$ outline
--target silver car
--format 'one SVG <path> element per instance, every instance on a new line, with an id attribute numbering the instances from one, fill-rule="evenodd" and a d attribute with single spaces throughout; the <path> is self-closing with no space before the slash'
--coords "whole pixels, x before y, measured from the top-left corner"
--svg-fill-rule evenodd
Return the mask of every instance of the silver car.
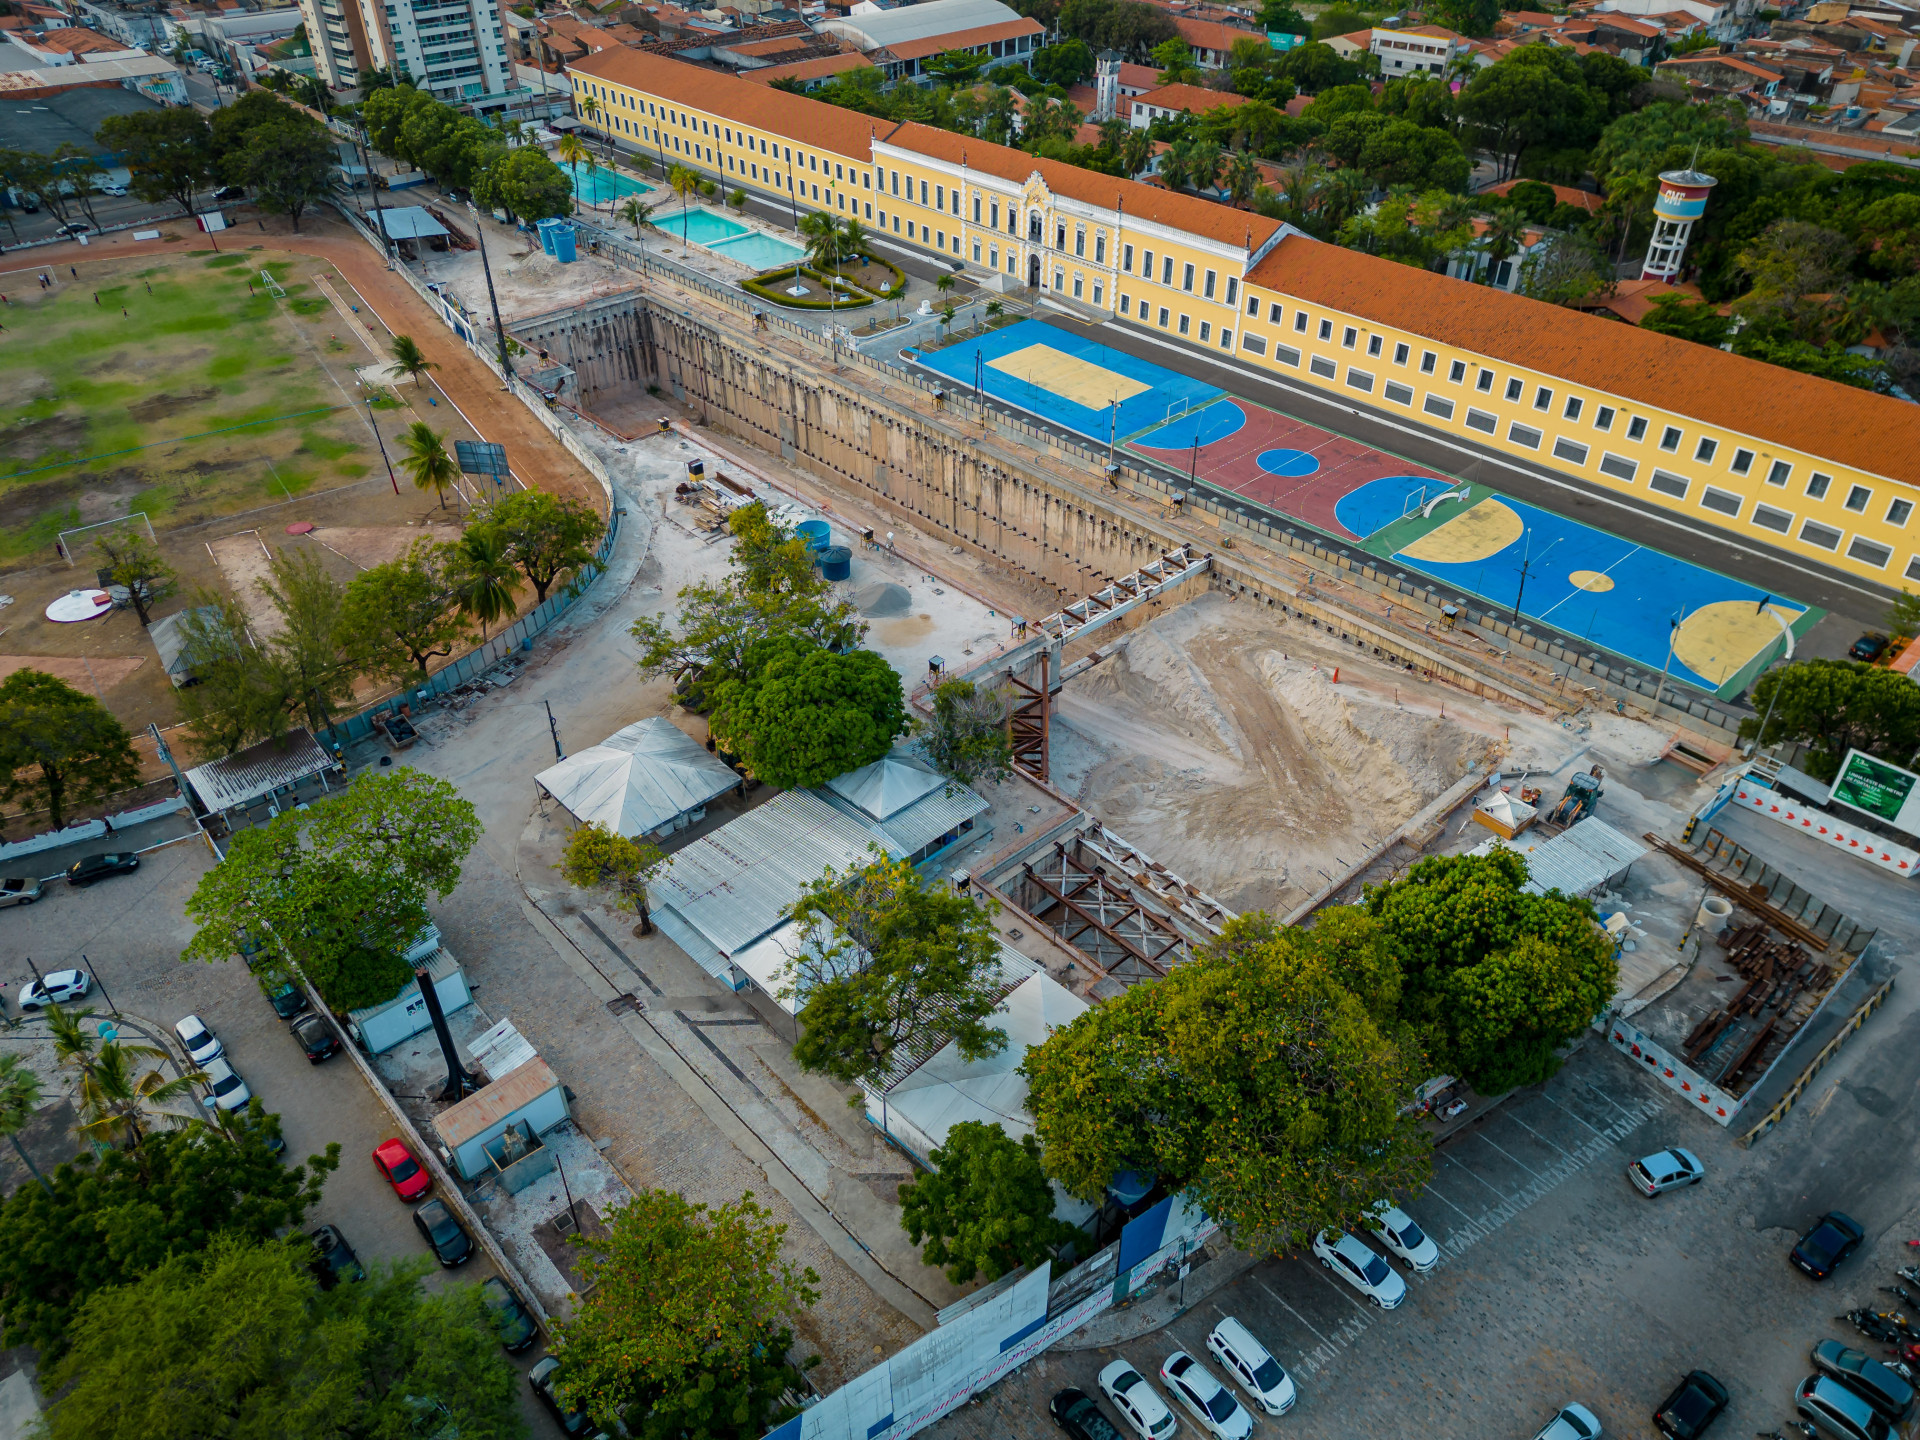
<path id="1" fill-rule="evenodd" d="M 251 1093 L 244 1081 L 223 1057 L 207 1062 L 202 1069 L 210 1092 L 208 1103 L 226 1111 L 244 1110 L 251 1098 Z"/>
<path id="2" fill-rule="evenodd" d="M 1633 1162 L 1627 1168 L 1628 1179 L 1640 1192 L 1650 1197 L 1672 1190 L 1697 1183 L 1704 1176 L 1704 1165 L 1691 1151 L 1676 1147 L 1656 1152 Z"/>
<path id="3" fill-rule="evenodd" d="M 42 886 L 40 879 L 25 877 L 0 878 L 0 908 L 29 905 L 41 898 Z"/>

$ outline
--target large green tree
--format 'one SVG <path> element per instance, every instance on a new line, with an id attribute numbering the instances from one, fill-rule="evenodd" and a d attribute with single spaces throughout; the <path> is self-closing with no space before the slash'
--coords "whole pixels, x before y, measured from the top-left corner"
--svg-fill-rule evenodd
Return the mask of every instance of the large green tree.
<path id="1" fill-rule="evenodd" d="M 928 1157 L 934 1170 L 900 1189 L 901 1225 L 915 1245 L 925 1241 L 922 1257 L 926 1264 L 943 1268 L 953 1284 L 966 1284 L 979 1275 L 990 1282 L 1019 1267 L 1044 1264 L 1057 1248 L 1080 1234 L 1077 1227 L 1054 1218 L 1055 1196 L 1042 1165 L 1040 1146 L 1030 1133 L 1016 1141 L 998 1125 L 965 1120 L 951 1128 L 943 1144 Z"/>
<path id="2" fill-rule="evenodd" d="M 64 828 L 70 807 L 139 785 L 139 763 L 125 728 L 99 701 L 46 672 L 24 667 L 0 681 L 0 798 L 31 797 L 33 809 L 46 809 L 51 829 Z"/>
<path id="3" fill-rule="evenodd" d="M 1812 751 L 1803 766 L 1820 779 L 1832 779 L 1849 749 L 1856 748 L 1899 765 L 1909 765 L 1920 744 L 1920 686 L 1891 669 L 1852 661 L 1812 659 L 1769 670 L 1753 687 L 1752 701 L 1759 717 L 1742 722 L 1741 736 L 1767 746 L 1785 740 L 1804 741 Z M 1764 737 L 1758 730 L 1768 712 Z"/>
<path id="4" fill-rule="evenodd" d="M 605 1215 L 606 1234 L 582 1240 L 582 1292 L 571 1316 L 555 1323 L 551 1352 L 561 1361 L 562 1394 L 569 1403 L 584 1406 L 602 1428 L 623 1421 L 644 1440 L 754 1440 L 794 1412 L 779 1404 L 782 1391 L 802 1378 L 784 1359 L 794 1342 L 787 1319 L 815 1303 L 819 1276 L 782 1258 L 784 1230 L 748 1195 L 716 1208 L 690 1202 L 671 1190 L 647 1190 Z"/>
<path id="5" fill-rule="evenodd" d="M 1577 1035 L 1600 1014 L 1613 996 L 1617 972 L 1611 940 L 1598 927 L 1592 905 L 1584 899 L 1526 892 L 1527 863 L 1510 849 L 1483 856 L 1427 857 L 1399 881 L 1366 889 L 1365 909 L 1399 950 L 1405 972 L 1401 1012 L 1423 1040 L 1434 1067 L 1462 1076 L 1484 1094 L 1545 1080 L 1557 1067 L 1554 1049 Z"/>
<path id="6" fill-rule="evenodd" d="M 1028 1102 L 1050 1174 L 1072 1193 L 1095 1200 L 1113 1176 L 1129 1169 L 1156 1174 L 1171 1189 L 1183 1189 L 1245 1249 L 1276 1251 L 1300 1245 L 1321 1228 L 1356 1225 L 1375 1200 L 1423 1182 L 1431 1162 L 1428 1142 L 1404 1112 L 1425 1069 L 1418 1047 L 1398 1024 L 1393 1000 L 1399 981 L 1391 944 L 1365 917 L 1324 917 L 1314 931 L 1278 928 L 1263 914 L 1230 923 L 1220 942 L 1152 985 L 1138 985 L 1077 1018 L 1027 1054 Z"/>
<path id="7" fill-rule="evenodd" d="M 504 539 L 507 557 L 520 568 L 534 588 L 537 602 L 544 602 L 551 588 L 564 578 L 594 569 L 595 549 L 606 526 L 591 507 L 574 499 L 558 497 L 537 489 L 513 493 L 493 506 L 487 516 L 487 525 Z"/>
<path id="8" fill-rule="evenodd" d="M 10 1344 L 32 1343 L 49 1359 L 64 1351 L 77 1310 L 92 1296 L 129 1285 L 173 1256 L 198 1254 L 222 1234 L 263 1242 L 301 1221 L 339 1161 L 339 1145 L 290 1168 L 269 1147 L 279 1133 L 277 1116 L 256 1112 L 252 1123 L 225 1133 L 202 1125 L 147 1134 L 138 1148 L 82 1155 L 57 1169 L 45 1186 L 23 1185 L 0 1206 L 0 1317 Z"/>
<path id="9" fill-rule="evenodd" d="M 363 670 L 396 681 L 427 679 L 429 659 L 450 655 L 467 632 L 466 620 L 455 604 L 454 583 L 449 571 L 453 547 L 437 545 L 423 538 L 415 541 L 403 557 L 364 569 L 347 584 L 342 601 L 340 621 L 345 645 Z"/>
<path id="10" fill-rule="evenodd" d="M 106 117 L 96 132 L 97 142 L 108 151 L 118 155 L 131 174 L 131 187 L 140 198 L 154 204 L 171 199 L 185 213 L 193 213 L 195 195 L 214 180 L 214 152 L 212 131 L 205 117 L 188 105 Z"/>
<path id="11" fill-rule="evenodd" d="M 95 552 L 100 558 L 107 583 L 127 588 L 130 604 L 143 628 L 151 623 L 153 606 L 172 592 L 177 573 L 165 560 L 154 543 L 135 529 L 103 536 L 94 541 Z"/>
<path id="12" fill-rule="evenodd" d="M 48 1440 L 198 1440 L 211 1435 L 243 1440 L 395 1440 L 428 1436 L 483 1440 L 518 1440 L 526 1431 L 518 1411 L 519 1377 L 503 1355 L 476 1286 L 449 1287 L 427 1295 L 419 1285 L 426 1260 L 376 1268 L 364 1281 L 321 1293 L 309 1268 L 312 1249 L 299 1235 L 278 1241 L 219 1236 L 201 1253 L 172 1254 L 130 1284 L 94 1295 L 73 1325 L 73 1347 L 47 1375 L 49 1393 L 60 1392 L 46 1416 Z"/>
<path id="13" fill-rule="evenodd" d="M 926 721 L 916 723 L 915 734 L 918 746 L 936 770 L 961 784 L 1004 781 L 1012 771 L 1009 698 L 1000 690 L 983 690 L 968 680 L 947 680 L 934 688 L 932 714 Z"/>
<path id="14" fill-rule="evenodd" d="M 544 152 L 533 146 L 523 146 L 495 154 L 474 183 L 474 194 L 479 203 L 502 210 L 525 223 L 571 214 L 573 195 L 571 179 Z"/>
<path id="15" fill-rule="evenodd" d="M 999 1053 L 1007 1044 L 1005 1032 L 991 1022 L 1002 996 L 1000 944 L 992 919 L 995 911 L 946 886 L 924 886 L 909 861 L 880 858 L 843 875 L 831 871 L 805 888 L 790 911 L 800 928 L 781 994 L 797 1003 L 802 1033 L 793 1053 L 801 1065 L 847 1083 L 880 1081 L 898 1053 L 919 1054 L 933 1041 L 951 1039 L 968 1061 Z"/>
<path id="16" fill-rule="evenodd" d="M 1569 51 L 1545 45 L 1528 45 L 1477 73 L 1460 96 L 1458 109 L 1480 146 L 1496 160 L 1500 179 L 1513 175 L 1529 150 L 1591 146 L 1610 118 L 1607 98 L 1588 87 L 1578 59 Z"/>
<path id="17" fill-rule="evenodd" d="M 227 157 L 223 170 L 230 182 L 247 185 L 257 205 L 271 213 L 288 215 L 297 234 L 301 215 L 339 188 L 336 171 L 339 161 L 335 140 L 323 126 L 291 108 L 282 123 L 257 127 L 248 137 L 244 148 Z"/>
<path id="18" fill-rule="evenodd" d="M 781 789 L 816 785 L 885 756 L 909 727 L 899 676 L 882 656 L 868 649 L 838 654 L 789 634 L 753 640 L 742 658 L 742 674 L 715 685 L 710 728 L 763 782 Z"/>

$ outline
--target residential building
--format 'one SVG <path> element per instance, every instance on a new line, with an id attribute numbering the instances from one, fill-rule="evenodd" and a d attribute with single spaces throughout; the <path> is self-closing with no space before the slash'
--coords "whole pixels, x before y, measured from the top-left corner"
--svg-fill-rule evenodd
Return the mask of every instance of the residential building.
<path id="1" fill-rule="evenodd" d="M 1413 73 L 1445 74 L 1453 61 L 1467 47 L 1464 37 L 1442 27 L 1425 25 L 1404 29 L 1385 29 L 1377 27 L 1370 32 L 1369 50 L 1379 59 L 1382 78 L 1390 79 Z"/>
<path id="2" fill-rule="evenodd" d="M 413 83 L 446 103 L 471 105 L 480 109 L 504 107 L 515 84 L 500 0 L 320 0 L 300 0 L 300 10 L 312 45 L 316 76 L 336 90 L 354 86 L 362 70 L 385 69 L 405 73 Z"/>
<path id="3" fill-rule="evenodd" d="M 944 53 L 959 51 L 983 57 L 988 71 L 1010 62 L 1024 65 L 1043 42 L 1045 29 L 1038 21 L 1026 18 L 998 0 L 926 0 L 923 4 L 824 19 L 817 27 L 852 46 L 885 72 L 889 82 L 932 83 L 924 64 Z"/>
<path id="4" fill-rule="evenodd" d="M 76 0 L 77 16 L 87 25 L 119 43 L 121 49 L 142 49 L 157 53 L 171 48 L 176 20 L 161 8 L 134 9 L 100 0 Z"/>
<path id="5" fill-rule="evenodd" d="M 1765 547 L 1877 583 L 1920 585 L 1920 406 L 1310 239 L 1276 220 L 912 123 L 898 124 L 626 48 L 587 57 L 570 76 L 576 97 L 596 96 L 614 139 L 700 169 L 725 183 L 815 211 L 858 217 L 875 237 L 1007 284 L 1037 286 L 1067 305 L 1384 413 L 1587 489 L 1722 529 L 1734 544 Z"/>
<path id="6" fill-rule="evenodd" d="M 1368 29 L 1328 38 L 1325 42 L 1340 58 L 1352 60 L 1371 51 L 1373 31 Z"/>
<path id="7" fill-rule="evenodd" d="M 1736 56 L 1708 51 L 1682 56 L 1660 62 L 1655 68 L 1660 77 L 1679 82 L 1693 91 L 1717 95 L 1734 95 L 1749 93 L 1757 97 L 1771 98 L 1779 89 L 1784 78 L 1783 70 Z"/>
<path id="8" fill-rule="evenodd" d="M 11 30 L 4 32 L 7 42 L 28 57 L 32 65 L 55 67 L 91 63 L 101 58 L 130 56 L 140 53 L 137 48 L 91 30 L 73 26 L 64 26 L 38 31 Z"/>
<path id="9" fill-rule="evenodd" d="M 1129 124 L 1136 129 L 1147 129 L 1155 120 L 1172 118 L 1185 114 L 1203 114 L 1219 108 L 1230 108 L 1245 104 L 1248 98 L 1231 92 L 1210 90 L 1188 85 L 1168 85 L 1130 99 Z"/>
<path id="10" fill-rule="evenodd" d="M 1204 69 L 1223 69 L 1227 67 L 1233 46 L 1241 41 L 1253 41 L 1264 47 L 1267 43 L 1265 33 L 1251 28 L 1176 15 L 1174 22 L 1179 37 L 1187 42 L 1195 57 L 1195 63 Z"/>

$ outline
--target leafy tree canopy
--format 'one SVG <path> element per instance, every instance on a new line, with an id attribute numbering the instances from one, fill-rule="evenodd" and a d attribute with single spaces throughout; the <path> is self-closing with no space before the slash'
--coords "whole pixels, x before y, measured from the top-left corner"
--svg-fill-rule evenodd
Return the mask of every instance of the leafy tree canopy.
<path id="1" fill-rule="evenodd" d="M 1858 662 L 1814 658 L 1769 670 L 1754 684 L 1752 698 L 1758 717 L 1742 722 L 1741 737 L 1769 745 L 1784 741 L 1805 741 L 1812 751 L 1803 766 L 1819 779 L 1832 779 L 1849 749 L 1854 748 L 1904 766 L 1920 746 L 1920 688 L 1896 671 Z M 1761 718 L 1773 710 L 1764 737 L 1758 734 Z"/>
<path id="2" fill-rule="evenodd" d="M 97 699 L 44 672 L 25 667 L 0 680 L 0 798 L 30 797 L 34 808 L 47 809 L 51 829 L 63 828 L 71 806 L 135 787 L 139 782 L 139 763 L 124 727 Z"/>
<path id="3" fill-rule="evenodd" d="M 605 1215 L 607 1234 L 582 1240 L 582 1296 L 570 1318 L 556 1322 L 551 1352 L 562 1362 L 563 1392 L 568 1402 L 584 1406 L 599 1425 L 610 1428 L 623 1417 L 646 1440 L 756 1437 L 794 1413 L 777 1405 L 780 1391 L 800 1377 L 783 1359 L 793 1340 L 782 1320 L 816 1302 L 818 1275 L 788 1263 L 779 1252 L 786 1226 L 775 1224 L 749 1193 L 717 1209 L 689 1202 L 675 1192 L 650 1189 Z"/>
<path id="4" fill-rule="evenodd" d="M 909 727 L 899 676 L 881 655 L 864 649 L 838 655 L 789 633 L 753 640 L 742 658 L 742 674 L 715 685 L 711 729 L 763 782 L 781 789 L 821 784 L 835 776 L 884 757 Z"/>
<path id="5" fill-rule="evenodd" d="M 49 1358 L 66 1350 L 79 1310 L 90 1298 L 131 1284 L 173 1256 L 196 1256 L 223 1234 L 261 1243 L 301 1221 L 340 1159 L 337 1143 L 303 1163 L 287 1167 L 267 1146 L 279 1130 L 277 1117 L 259 1111 L 256 1100 L 251 1123 L 224 1133 L 199 1125 L 147 1134 L 137 1149 L 110 1149 L 98 1157 L 84 1154 L 53 1172 L 47 1187 L 23 1185 L 0 1205 L 0 1316 L 10 1344 L 33 1343 Z"/>
<path id="6" fill-rule="evenodd" d="M 1012 770 L 1008 699 L 1001 691 L 982 691 L 971 681 L 949 680 L 934 688 L 932 718 L 916 724 L 915 735 L 920 750 L 937 771 L 962 784 L 1004 781 Z"/>
<path id="7" fill-rule="evenodd" d="M 1420 1036 L 1435 1067 L 1462 1076 L 1484 1094 L 1545 1080 L 1558 1066 L 1552 1052 L 1599 1016 L 1613 994 L 1617 971 L 1610 941 L 1594 922 L 1593 907 L 1584 899 L 1526 893 L 1527 867 L 1521 856 L 1503 848 L 1488 856 L 1427 857 L 1401 880 L 1367 889 L 1364 908 L 1402 955 L 1405 981 L 1401 1011 Z"/>
<path id="8" fill-rule="evenodd" d="M 1054 1218 L 1055 1196 L 1042 1166 L 1040 1145 L 1030 1133 L 1016 1141 L 997 1125 L 968 1120 L 952 1127 L 943 1145 L 929 1156 L 935 1169 L 901 1189 L 901 1225 L 915 1244 L 926 1242 L 921 1255 L 927 1265 L 943 1267 L 952 1283 L 964 1285 L 979 1275 L 990 1282 L 1022 1266 L 1037 1266 L 1047 1261 L 1055 1249 L 1080 1235 L 1079 1228 Z"/>

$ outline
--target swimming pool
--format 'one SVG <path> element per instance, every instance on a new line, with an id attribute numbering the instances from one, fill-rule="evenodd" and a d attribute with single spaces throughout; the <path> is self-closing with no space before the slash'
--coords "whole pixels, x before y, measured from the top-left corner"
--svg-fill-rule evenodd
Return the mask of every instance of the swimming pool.
<path id="1" fill-rule="evenodd" d="M 683 212 L 678 209 L 667 209 L 654 212 L 653 223 L 671 237 L 706 246 L 744 236 L 750 233 L 747 227 L 723 216 L 703 209 L 689 207 Z"/>
<path id="2" fill-rule="evenodd" d="M 794 264 L 805 259 L 806 253 L 802 248 L 776 238 L 757 233 L 753 233 L 731 240 L 711 243 L 709 247 L 730 258 L 758 270 L 763 270 Z"/>
<path id="3" fill-rule="evenodd" d="M 671 238 L 682 239 L 686 240 L 758 270 L 793 264 L 804 259 L 806 253 L 801 247 L 755 231 L 729 218 L 704 209 L 689 208 L 683 217 L 678 211 L 656 212 L 652 222 Z"/>
<path id="4" fill-rule="evenodd" d="M 595 205 L 621 200 L 627 197 L 649 194 L 654 188 L 621 172 L 602 167 L 590 169 L 575 164 L 572 168 L 575 194 L 582 204 Z"/>

